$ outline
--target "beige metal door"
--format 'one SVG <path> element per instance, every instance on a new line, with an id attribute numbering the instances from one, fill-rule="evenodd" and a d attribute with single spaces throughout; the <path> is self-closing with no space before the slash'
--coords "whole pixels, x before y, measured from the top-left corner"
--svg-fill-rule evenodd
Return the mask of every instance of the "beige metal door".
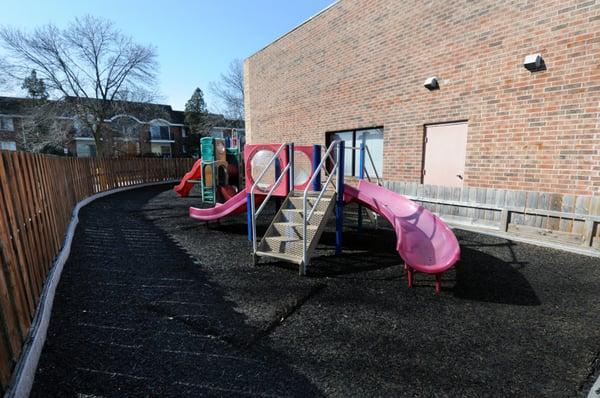
<path id="1" fill-rule="evenodd" d="M 455 187 L 463 187 L 468 124 L 465 122 L 426 126 L 425 137 L 425 150 L 423 174 L 423 184 L 441 185 Z"/>

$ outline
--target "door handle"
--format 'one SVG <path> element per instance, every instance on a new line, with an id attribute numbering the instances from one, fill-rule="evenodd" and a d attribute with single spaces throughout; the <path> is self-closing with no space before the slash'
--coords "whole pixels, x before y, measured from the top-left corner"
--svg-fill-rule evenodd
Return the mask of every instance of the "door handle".
<path id="1" fill-rule="evenodd" d="M 463 180 L 463 176 L 460 174 L 455 175 L 461 180 Z"/>

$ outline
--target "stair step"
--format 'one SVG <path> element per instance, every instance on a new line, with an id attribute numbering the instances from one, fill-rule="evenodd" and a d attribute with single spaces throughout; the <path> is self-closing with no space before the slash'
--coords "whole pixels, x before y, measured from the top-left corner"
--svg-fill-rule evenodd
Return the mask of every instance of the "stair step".
<path id="1" fill-rule="evenodd" d="M 290 255 L 298 256 L 302 254 L 303 246 L 303 240 L 299 237 L 277 236 L 265 236 L 259 247 L 260 251 L 268 252 L 283 253 Z"/>
<path id="2" fill-rule="evenodd" d="M 302 242 L 301 238 L 290 237 L 284 236 L 266 236 L 265 239 L 269 241 L 280 242 L 288 243 L 289 242 Z"/>
<path id="3" fill-rule="evenodd" d="M 280 236 L 293 237 L 300 239 L 302 238 L 304 232 L 303 229 L 303 224 L 299 222 L 293 222 L 281 221 L 279 222 L 274 222 L 273 225 L 273 235 L 270 236 L 276 236 L 274 233 L 278 233 Z M 314 236 L 317 230 L 317 225 L 307 225 L 307 234 L 309 241 Z"/>
<path id="4" fill-rule="evenodd" d="M 289 204 L 294 208 L 298 209 L 302 209 L 304 202 L 302 197 L 289 197 Z M 316 207 L 322 208 L 326 208 L 332 199 L 332 197 L 323 196 L 318 203 Z M 307 207 L 312 208 L 316 202 L 316 198 L 307 198 Z"/>
<path id="5" fill-rule="evenodd" d="M 281 209 L 280 217 L 277 220 L 277 222 L 282 222 L 303 223 L 303 214 L 304 214 L 302 209 Z M 315 210 L 312 215 L 308 225 L 315 225 L 319 223 L 321 219 L 325 216 L 325 212 L 321 211 Z"/>
<path id="6" fill-rule="evenodd" d="M 282 212 L 291 212 L 296 213 L 302 215 L 303 213 L 303 209 L 290 208 L 288 209 L 281 209 Z M 322 215 L 325 213 L 324 211 L 316 210 L 313 212 L 313 216 L 318 215 Z M 310 214 L 310 209 L 309 212 Z"/>
<path id="7" fill-rule="evenodd" d="M 269 251 L 257 251 L 256 254 L 258 256 L 265 257 L 269 257 L 278 259 L 297 264 L 301 264 L 302 260 L 302 256 L 292 255 L 293 254 L 284 253 Z"/>
<path id="8" fill-rule="evenodd" d="M 291 192 L 290 197 L 303 197 L 304 193 L 304 192 L 299 190 L 295 190 Z M 328 198 L 332 198 L 335 193 L 335 191 L 331 190 L 327 190 L 323 195 L 323 197 Z M 320 191 L 309 191 L 307 197 L 312 198 L 316 198 L 320 193 Z"/>
<path id="9" fill-rule="evenodd" d="M 275 222 L 274 225 L 281 227 L 299 228 L 301 229 L 303 224 L 298 222 L 292 222 L 282 221 L 280 222 Z M 307 230 L 310 229 L 315 229 L 318 227 L 314 225 L 307 225 Z"/>
<path id="10" fill-rule="evenodd" d="M 303 225 L 304 221 L 304 203 L 303 192 L 293 192 L 285 200 L 259 244 L 255 253 L 258 256 L 271 257 L 301 265 L 300 270 L 301 275 L 306 274 L 306 264 L 304 264 L 304 241 L 303 237 L 304 231 Z M 321 198 L 316 206 L 318 192 L 307 196 L 307 212 L 312 212 L 310 221 L 306 224 L 306 262 L 310 261 L 310 257 L 326 225 L 335 203 L 335 192 L 326 192 Z"/>

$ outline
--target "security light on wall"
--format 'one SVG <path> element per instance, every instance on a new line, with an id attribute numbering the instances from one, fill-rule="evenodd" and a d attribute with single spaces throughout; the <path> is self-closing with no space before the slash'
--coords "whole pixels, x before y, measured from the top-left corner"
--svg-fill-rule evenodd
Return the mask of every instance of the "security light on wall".
<path id="1" fill-rule="evenodd" d="M 429 91 L 439 89 L 439 87 L 438 78 L 434 76 L 426 79 L 425 83 L 424 81 L 424 85 Z"/>
<path id="2" fill-rule="evenodd" d="M 540 71 L 546 69 L 543 57 L 539 53 L 537 54 L 530 54 L 525 57 L 523 64 L 526 69 L 532 72 Z"/>

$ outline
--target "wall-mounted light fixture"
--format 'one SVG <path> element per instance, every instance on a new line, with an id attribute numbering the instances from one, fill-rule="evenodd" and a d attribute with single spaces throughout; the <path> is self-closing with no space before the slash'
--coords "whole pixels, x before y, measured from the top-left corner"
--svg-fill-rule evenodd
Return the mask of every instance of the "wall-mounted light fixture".
<path id="1" fill-rule="evenodd" d="M 530 54 L 525 57 L 523 64 L 524 67 L 531 72 L 535 72 L 545 70 L 546 68 L 544 60 L 540 53 L 536 54 Z"/>
<path id="2" fill-rule="evenodd" d="M 434 76 L 432 77 L 430 77 L 425 80 L 424 85 L 429 91 L 439 89 L 439 87 L 438 78 Z"/>

